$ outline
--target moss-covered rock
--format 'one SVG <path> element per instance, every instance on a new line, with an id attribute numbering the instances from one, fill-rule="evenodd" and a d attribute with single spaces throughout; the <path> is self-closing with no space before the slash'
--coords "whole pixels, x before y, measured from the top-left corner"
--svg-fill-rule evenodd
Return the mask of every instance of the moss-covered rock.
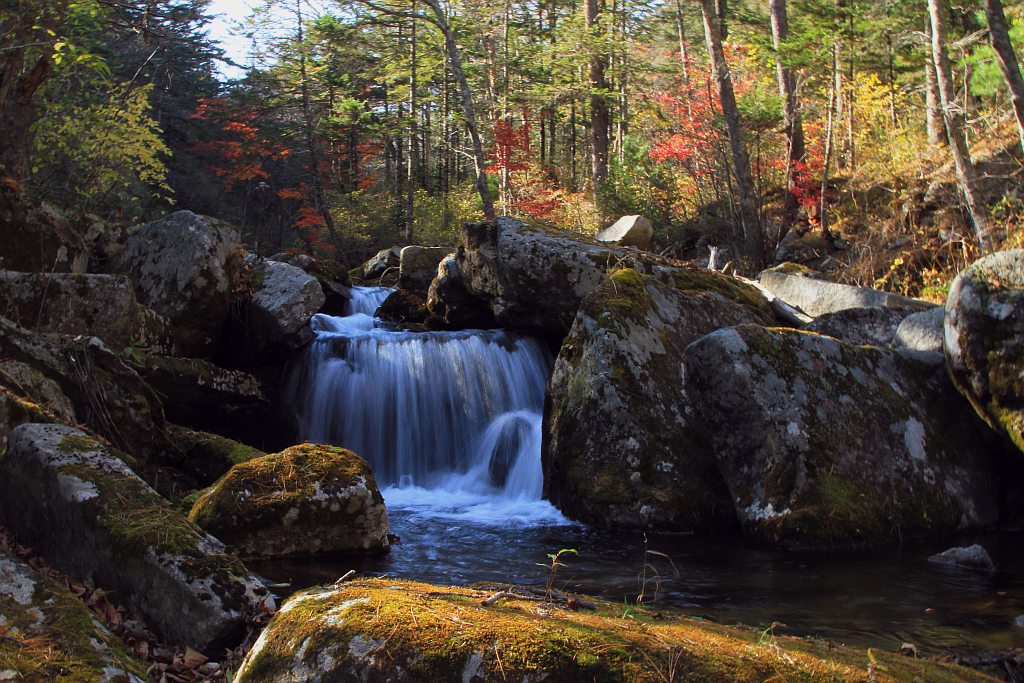
<path id="1" fill-rule="evenodd" d="M 146 225 L 128 239 L 121 257 L 121 267 L 132 281 L 138 300 L 171 323 L 175 343 L 184 355 L 206 357 L 212 354 L 219 340 L 242 264 L 242 249 L 237 229 L 224 222 L 185 211 L 180 211 Z"/>
<path id="2" fill-rule="evenodd" d="M 661 277 L 643 275 L 632 269 L 617 270 L 603 285 L 583 299 L 580 310 L 556 360 L 551 380 L 543 454 L 546 496 L 571 517 L 609 527 L 705 532 L 735 523 L 729 496 L 710 449 L 701 441 L 683 385 L 683 352 L 687 345 L 711 331 L 744 322 L 768 323 L 772 318 L 765 302 L 751 286 L 724 275 L 697 268 L 664 272 Z"/>
<path id="3" fill-rule="evenodd" d="M 201 487 L 209 486 L 226 473 L 234 466 L 266 455 L 262 451 L 229 438 L 217 434 L 193 430 L 169 423 L 167 427 L 167 432 L 180 456 L 175 462 L 177 466 L 192 476 Z"/>
<path id="4" fill-rule="evenodd" d="M 0 271 L 0 300 L 4 301 L 7 315 L 28 329 L 72 335 L 97 336 L 117 351 L 133 346 L 150 348 L 155 352 L 173 352 L 168 322 L 138 302 L 128 279 L 122 276 L 91 274 L 43 274 Z"/>
<path id="5" fill-rule="evenodd" d="M 199 498 L 192 510 L 190 519 L 222 540 L 235 551 L 245 556 L 311 555 L 321 553 L 376 553 L 388 550 L 388 520 L 384 502 L 373 475 L 365 461 L 350 451 L 332 446 L 302 444 L 278 453 L 254 459 L 237 465 Z"/>
<path id="6" fill-rule="evenodd" d="M 223 545 L 181 515 L 105 447 L 80 430 L 60 425 L 24 424 L 11 433 L 7 452 L 0 461 L 0 516 L 20 543 L 28 545 L 60 570 L 83 581 L 87 576 L 143 616 L 148 624 L 167 641 L 218 654 L 218 647 L 236 645 L 244 634 L 246 616 L 255 613 L 267 590 L 236 558 L 226 553 Z"/>
<path id="7" fill-rule="evenodd" d="M 980 416 L 996 431 L 1007 436 L 1019 450 L 1024 451 L 1024 250 L 1013 250 L 989 255 L 977 261 L 959 275 L 952 284 L 945 308 L 944 350 L 950 374 L 958 389 L 972 404 Z"/>
<path id="8" fill-rule="evenodd" d="M 11 431 L 17 426 L 30 422 L 46 423 L 56 421 L 55 417 L 41 406 L 27 399 L 16 394 L 4 386 L 0 386 L 0 453 L 6 448 L 7 438 Z"/>
<path id="9" fill-rule="evenodd" d="M 927 362 L 912 354 L 843 343 L 829 337 L 791 330 L 745 325 L 713 332 L 685 349 L 686 387 L 695 415 L 709 437 L 744 530 L 767 541 L 817 546 L 877 543 L 994 524 L 998 519 L 999 487 L 997 459 L 981 423 L 952 386 L 941 362 Z"/>
<path id="10" fill-rule="evenodd" d="M 932 308 L 934 304 L 870 288 L 840 284 L 812 277 L 807 273 L 793 269 L 775 269 L 763 271 L 757 278 L 761 285 L 776 297 L 814 317 L 851 308 L 884 307 L 908 308 L 914 310 L 923 310 Z"/>
<path id="11" fill-rule="evenodd" d="M 145 679 L 145 666 L 131 657 L 118 638 L 96 619 L 84 603 L 74 597 L 65 586 L 37 571 L 17 558 L 0 550 L 0 680 L 25 681 L 55 681 L 61 683 L 142 683 Z"/>
<path id="12" fill-rule="evenodd" d="M 381 304 L 375 313 L 376 317 L 389 322 L 401 324 L 423 324 L 430 315 L 423 297 L 404 289 L 398 289 L 391 293 Z"/>
<path id="13" fill-rule="evenodd" d="M 486 608 L 480 604 L 488 592 L 383 579 L 359 581 L 306 591 L 292 597 L 269 624 L 243 662 L 235 679 L 237 683 L 295 683 L 309 681 L 496 681 L 621 682 L 674 681 L 727 682 L 744 681 L 988 681 L 988 677 L 960 667 L 871 650 L 867 652 L 828 643 L 778 636 L 741 627 L 725 627 L 701 620 L 633 608 L 624 614 L 623 605 L 598 602 L 596 611 L 571 611 L 551 604 L 514 597 L 505 598 Z"/>

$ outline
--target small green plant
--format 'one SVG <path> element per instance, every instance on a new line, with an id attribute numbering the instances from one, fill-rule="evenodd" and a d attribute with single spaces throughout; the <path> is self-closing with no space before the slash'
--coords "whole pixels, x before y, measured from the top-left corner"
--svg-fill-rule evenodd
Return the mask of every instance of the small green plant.
<path id="1" fill-rule="evenodd" d="M 560 562 L 560 559 L 563 555 L 570 554 L 580 555 L 576 549 L 567 549 L 563 548 L 554 553 L 548 553 L 549 563 L 537 563 L 537 565 L 546 568 L 548 572 L 546 583 L 547 596 L 550 601 L 553 592 L 558 568 L 564 566 L 564 563 Z"/>

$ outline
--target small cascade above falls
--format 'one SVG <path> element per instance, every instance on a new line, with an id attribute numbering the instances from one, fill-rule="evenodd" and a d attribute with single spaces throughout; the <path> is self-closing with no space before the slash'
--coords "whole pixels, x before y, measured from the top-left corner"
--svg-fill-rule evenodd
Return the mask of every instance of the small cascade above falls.
<path id="1" fill-rule="evenodd" d="M 297 415 L 301 440 L 338 444 L 356 452 L 369 462 L 390 506 L 429 507 L 449 514 L 485 506 L 489 517 L 501 518 L 495 507 L 508 506 L 511 516 L 565 522 L 553 507 L 541 500 L 543 481 L 540 461 L 542 408 L 551 362 L 549 353 L 538 341 L 499 330 L 444 332 L 397 332 L 371 316 L 392 289 L 355 287 L 350 315 L 343 317 L 316 315 L 312 322 L 316 338 L 290 372 L 286 395 Z"/>

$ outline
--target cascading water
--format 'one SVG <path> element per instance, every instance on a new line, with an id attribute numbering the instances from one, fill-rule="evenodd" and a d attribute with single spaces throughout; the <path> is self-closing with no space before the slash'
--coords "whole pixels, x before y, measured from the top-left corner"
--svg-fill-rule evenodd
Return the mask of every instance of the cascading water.
<path id="1" fill-rule="evenodd" d="M 349 317 L 315 316 L 312 323 L 316 338 L 291 373 L 287 390 L 299 422 L 299 435 L 303 440 L 337 444 L 355 451 L 371 464 L 390 509 L 487 522 L 565 523 L 565 519 L 542 498 L 541 445 L 541 414 L 550 355 L 537 341 L 498 330 L 447 332 L 406 332 L 387 329 L 371 317 L 391 289 L 355 287 Z"/>

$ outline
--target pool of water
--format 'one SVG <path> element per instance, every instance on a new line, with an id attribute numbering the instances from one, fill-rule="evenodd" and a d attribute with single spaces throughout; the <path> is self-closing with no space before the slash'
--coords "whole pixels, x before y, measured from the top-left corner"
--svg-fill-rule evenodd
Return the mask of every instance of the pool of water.
<path id="1" fill-rule="evenodd" d="M 392 532 L 402 539 L 387 556 L 375 558 L 341 557 L 311 560 L 260 560 L 248 565 L 272 581 L 290 583 L 289 590 L 333 581 L 352 568 L 365 575 L 387 576 L 450 585 L 488 581 L 543 585 L 547 577 L 548 554 L 568 547 L 580 553 L 564 555 L 555 582 L 558 587 L 632 605 L 641 594 L 654 607 L 674 608 L 724 624 L 743 624 L 764 628 L 777 621 L 776 633 L 822 638 L 855 646 L 895 649 L 911 642 L 923 654 L 984 652 L 1024 646 L 1024 530 L 1014 530 L 867 552 L 843 553 L 799 553 L 755 547 L 735 538 L 715 540 L 654 536 L 644 539 L 642 534 L 599 531 L 566 522 L 547 502 L 526 504 L 518 511 L 506 503 L 497 508 L 486 498 L 459 497 L 439 502 L 435 491 L 385 490 L 390 510 Z M 978 541 L 988 549 L 999 571 L 994 574 L 944 567 L 927 562 L 927 557 L 953 544 L 964 545 Z"/>

